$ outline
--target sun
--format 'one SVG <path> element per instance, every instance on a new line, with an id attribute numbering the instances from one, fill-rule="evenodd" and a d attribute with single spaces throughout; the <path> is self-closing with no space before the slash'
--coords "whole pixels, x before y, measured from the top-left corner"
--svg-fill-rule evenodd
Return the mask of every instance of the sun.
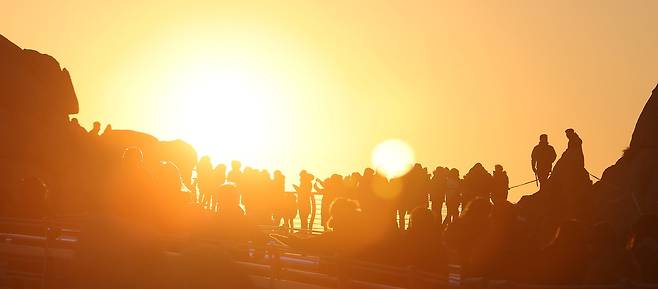
<path id="1" fill-rule="evenodd" d="M 234 58 L 230 61 L 212 61 L 208 59 L 201 61 L 192 61 L 178 66 L 170 85 L 169 94 L 176 104 L 176 110 L 180 116 L 176 125 L 183 138 L 195 146 L 200 155 L 209 154 L 215 163 L 227 163 L 233 159 L 237 159 L 248 165 L 260 166 L 272 142 L 273 134 L 279 128 L 278 121 L 272 115 L 272 111 L 277 109 L 276 101 L 284 98 L 278 87 L 275 75 L 265 68 L 252 65 L 245 61 L 239 61 Z"/>
<path id="2" fill-rule="evenodd" d="M 411 168 L 414 162 L 414 153 L 412 148 L 408 144 L 401 140 L 397 139 L 391 139 L 380 143 L 373 149 L 372 156 L 372 165 L 378 172 L 390 179 L 401 176 L 408 172 Z"/>

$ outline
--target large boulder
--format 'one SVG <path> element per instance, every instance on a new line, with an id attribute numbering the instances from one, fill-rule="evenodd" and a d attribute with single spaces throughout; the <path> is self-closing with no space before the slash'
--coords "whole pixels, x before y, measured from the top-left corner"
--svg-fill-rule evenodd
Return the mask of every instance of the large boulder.
<path id="1" fill-rule="evenodd" d="M 72 136 L 68 115 L 78 113 L 78 102 L 68 70 L 61 68 L 59 64 L 53 57 L 31 50 L 21 48 L 0 35 L 0 134 L 3 138 L 2 150 L 0 150 L 0 186 L 8 186 L 7 190 L 11 190 L 17 179 L 30 176 L 38 176 L 45 180 L 54 191 L 64 191 L 63 180 L 75 165 L 74 158 L 76 142 Z"/>
<path id="2" fill-rule="evenodd" d="M 642 214 L 658 214 L 658 86 L 655 87 L 641 114 L 635 127 L 630 145 L 624 152 L 623 156 L 612 166 L 606 169 L 600 181 L 596 183 L 585 207 L 593 220 L 607 221 L 624 230 Z"/>
<path id="3" fill-rule="evenodd" d="M 579 169 L 575 175 L 579 179 L 571 182 L 569 190 L 553 181 L 533 195 L 525 197 L 516 205 L 525 217 L 543 223 L 554 223 L 560 219 L 571 218 L 578 218 L 593 222 L 609 222 L 621 231 L 627 230 L 634 221 L 642 214 L 658 214 L 658 85 L 649 98 L 637 122 L 630 146 L 616 163 L 605 170 L 600 181 L 591 186 L 583 184 L 581 168 L 573 168 L 569 170 Z M 565 168 L 560 168 L 556 165 L 553 175 L 559 178 Z"/>
<path id="4" fill-rule="evenodd" d="M 641 113 L 636 124 L 631 140 L 630 147 L 634 149 L 645 148 L 658 148 L 658 142 L 658 86 L 656 86 L 653 91 Z"/>
<path id="5" fill-rule="evenodd" d="M 104 181 L 117 168 L 116 164 L 121 160 L 121 152 L 125 147 L 136 146 L 143 150 L 149 163 L 155 165 L 160 161 L 164 160 L 176 163 L 180 170 L 186 185 L 190 186 L 192 171 L 196 163 L 196 151 L 188 144 L 179 140 L 163 142 L 145 133 L 126 130 L 109 131 L 100 136 L 96 132 L 88 133 L 76 123 L 69 120 L 70 115 L 78 113 L 79 106 L 69 73 L 66 69 L 62 69 L 57 61 L 51 56 L 32 50 L 21 48 L 0 35 L 0 134 L 4 138 L 0 152 L 0 192 L 10 192 L 15 190 L 20 179 L 30 177 L 39 177 L 46 183 L 54 200 L 55 210 L 66 213 L 83 211 L 92 197 L 103 189 Z"/>
<path id="6" fill-rule="evenodd" d="M 160 161 L 168 161 L 173 163 L 178 167 L 183 183 L 190 189 L 191 185 L 192 172 L 197 162 L 197 154 L 195 149 L 189 144 L 181 140 L 165 141 L 160 141 L 155 137 L 146 133 L 129 130 L 112 130 L 104 133 L 101 137 L 101 143 L 106 146 L 105 152 L 109 154 L 109 158 L 116 161 L 120 160 L 122 151 L 130 147 L 137 147 L 142 151 L 144 159 L 148 167 L 155 167 Z"/>

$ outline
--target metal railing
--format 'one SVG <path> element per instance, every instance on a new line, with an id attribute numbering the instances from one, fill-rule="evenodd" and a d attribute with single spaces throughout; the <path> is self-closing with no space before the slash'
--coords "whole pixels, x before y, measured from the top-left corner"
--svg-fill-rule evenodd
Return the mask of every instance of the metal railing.
<path id="1" fill-rule="evenodd" d="M 292 283 L 298 288 L 361 288 L 365 289 L 428 288 L 487 288 L 538 289 L 609 289 L 634 288 L 641 289 L 658 288 L 658 284 L 649 284 L 625 282 L 607 285 L 547 285 L 525 284 L 501 280 L 489 280 L 482 278 L 463 278 L 459 265 L 450 265 L 446 274 L 426 272 L 412 267 L 398 267 L 331 256 L 317 256 L 309 255 L 302 251 L 274 244 L 260 245 L 249 243 L 235 243 L 212 240 L 195 240 L 202 242 L 221 246 L 231 252 L 235 262 L 254 282 L 260 288 L 290 288 Z M 74 251 L 80 231 L 53 220 L 31 220 L 0 218 L 0 288 L 26 289 L 31 288 L 62 288 L 74 258 Z M 174 259 L 179 257 L 182 252 L 170 251 L 166 254 Z M 187 242 L 190 240 L 174 240 L 174 242 Z"/>

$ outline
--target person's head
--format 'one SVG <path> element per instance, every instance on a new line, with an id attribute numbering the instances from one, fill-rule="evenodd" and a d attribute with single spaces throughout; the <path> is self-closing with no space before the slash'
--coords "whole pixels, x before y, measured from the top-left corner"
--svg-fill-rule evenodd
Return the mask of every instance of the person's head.
<path id="1" fill-rule="evenodd" d="M 460 176 L 459 170 L 455 168 L 454 168 L 449 171 L 449 175 L 454 178 L 459 178 Z"/>
<path id="2" fill-rule="evenodd" d="M 79 122 L 77 118 L 73 118 L 69 121 L 74 125 L 79 125 Z"/>
<path id="3" fill-rule="evenodd" d="M 226 165 L 224 164 L 219 164 L 215 167 L 214 171 L 219 172 L 226 172 Z"/>
<path id="4" fill-rule="evenodd" d="M 409 223 L 409 229 L 416 231 L 428 231 L 434 229 L 434 217 L 430 209 L 420 206 L 412 210 Z"/>
<path id="5" fill-rule="evenodd" d="M 364 171 L 363 176 L 365 177 L 370 176 L 374 176 L 375 172 L 374 169 L 370 168 L 366 168 Z"/>
<path id="6" fill-rule="evenodd" d="M 100 122 L 96 121 L 94 122 L 93 123 L 93 129 L 96 130 L 100 130 L 101 124 Z"/>
<path id="7" fill-rule="evenodd" d="M 571 138 L 575 133 L 574 129 L 570 128 L 565 130 L 565 135 L 566 133 L 567 138 Z"/>
<path id="8" fill-rule="evenodd" d="M 338 230 L 343 230 L 354 224 L 355 219 L 359 212 L 359 208 L 358 203 L 350 199 L 344 198 L 336 198 L 331 204 L 329 210 L 330 214 L 330 218 L 327 223 L 328 227 L 335 231 Z"/>
<path id="9" fill-rule="evenodd" d="M 143 163 L 143 154 L 141 150 L 137 147 L 129 147 L 125 149 L 123 153 L 122 162 L 125 166 L 130 167 L 138 167 L 142 165 Z"/>
<path id="10" fill-rule="evenodd" d="M 104 131 L 103 130 L 103 134 L 110 133 L 112 132 L 112 126 L 111 124 L 107 124 Z"/>
<path id="11" fill-rule="evenodd" d="M 208 167 L 212 168 L 212 165 L 210 157 L 207 155 L 203 155 L 199 160 L 199 166 Z"/>
<path id="12" fill-rule="evenodd" d="M 301 174 L 300 172 L 300 176 L 303 181 L 311 181 L 316 178 L 315 177 L 313 174 L 309 173 L 305 170 L 303 170 Z"/>
<path id="13" fill-rule="evenodd" d="M 275 170 L 273 175 L 274 177 L 274 179 L 283 179 L 284 177 L 283 173 L 279 170 Z"/>
<path id="14" fill-rule="evenodd" d="M 156 176 L 163 189 L 169 192 L 181 192 L 181 178 L 178 167 L 174 163 L 166 161 L 164 161 L 159 164 Z"/>
<path id="15" fill-rule="evenodd" d="M 495 167 L 495 172 L 502 172 L 504 170 L 502 165 L 498 164 L 496 164 Z"/>
<path id="16" fill-rule="evenodd" d="M 548 135 L 546 134 L 541 134 L 539 137 L 539 139 L 540 143 L 544 143 L 547 144 L 548 142 Z"/>
<path id="17" fill-rule="evenodd" d="M 239 171 L 241 167 L 241 163 L 239 161 L 235 160 L 234 159 L 231 163 L 231 166 L 232 170 L 237 171 Z"/>

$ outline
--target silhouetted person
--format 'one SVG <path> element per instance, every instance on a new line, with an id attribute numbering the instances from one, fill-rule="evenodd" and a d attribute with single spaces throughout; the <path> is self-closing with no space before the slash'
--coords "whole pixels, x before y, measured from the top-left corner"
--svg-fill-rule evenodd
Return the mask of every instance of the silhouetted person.
<path id="1" fill-rule="evenodd" d="M 34 177 L 21 179 L 17 192 L 13 195 L 13 199 L 9 208 L 11 218 L 12 217 L 34 219 L 41 219 L 50 215 L 50 201 L 48 189 L 41 179 Z"/>
<path id="2" fill-rule="evenodd" d="M 476 198 L 482 198 L 489 199 L 490 195 L 493 190 L 493 180 L 491 175 L 484 167 L 481 163 L 476 163 L 463 178 L 462 202 L 466 205 L 472 200 Z"/>
<path id="3" fill-rule="evenodd" d="M 231 163 L 231 169 L 228 174 L 227 179 L 227 181 L 235 184 L 239 186 L 241 179 L 242 174 L 241 169 L 241 164 L 239 161 L 233 160 Z"/>
<path id="4" fill-rule="evenodd" d="M 96 121 L 93 123 L 93 127 L 89 132 L 90 135 L 99 135 L 101 127 L 101 126 L 100 122 Z"/>
<path id="5" fill-rule="evenodd" d="M 152 174 L 148 171 L 144 163 L 144 158 L 141 150 L 136 147 L 125 148 L 122 159 L 120 169 L 117 173 L 115 183 L 111 188 L 108 205 L 110 209 L 115 212 L 118 216 L 129 219 L 133 218 L 143 222 L 151 222 L 152 218 L 157 217 L 158 211 L 148 209 L 154 200 L 158 199 L 157 186 Z"/>
<path id="6" fill-rule="evenodd" d="M 213 169 L 211 161 L 209 156 L 202 156 L 197 165 L 197 184 L 199 195 L 199 201 L 203 207 L 211 209 L 211 201 L 213 193 L 214 186 L 213 181 Z"/>
<path id="7" fill-rule="evenodd" d="M 231 220 L 232 219 L 244 218 L 245 213 L 241 206 L 240 198 L 240 194 L 238 191 L 236 186 L 232 184 L 223 184 L 220 189 L 222 193 L 219 196 L 219 201 L 220 205 L 218 213 L 221 217 Z"/>
<path id="8" fill-rule="evenodd" d="M 548 136 L 545 134 L 541 134 L 539 144 L 534 147 L 531 154 L 531 166 L 533 171 L 538 179 L 539 183 L 543 185 L 548 178 L 552 170 L 552 166 L 557 156 L 555 151 L 553 147 L 548 143 Z"/>
<path id="9" fill-rule="evenodd" d="M 274 172 L 273 183 L 273 192 L 275 201 L 273 221 L 275 226 L 279 226 L 282 225 L 285 230 L 292 233 L 293 227 L 293 220 L 296 215 L 296 198 L 294 194 L 285 191 L 285 177 L 281 171 L 277 170 Z"/>
<path id="10" fill-rule="evenodd" d="M 460 215 L 459 208 L 462 203 L 462 189 L 461 180 L 459 175 L 459 171 L 455 168 L 450 170 L 448 175 L 446 179 L 446 202 L 447 214 L 444 220 L 444 224 L 449 224 L 457 219 Z"/>
<path id="11" fill-rule="evenodd" d="M 107 135 L 113 131 L 113 129 L 111 124 L 107 124 L 102 134 L 100 135 Z"/>
<path id="12" fill-rule="evenodd" d="M 447 183 L 447 179 L 450 172 L 448 168 L 436 167 L 432 174 L 432 179 L 431 177 L 430 184 L 431 188 L 430 191 L 431 209 L 437 219 L 437 223 L 441 224 L 443 220 L 442 211 L 443 205 L 446 201 Z"/>
<path id="13" fill-rule="evenodd" d="M 313 195 L 312 192 L 314 176 L 306 171 L 307 170 L 302 170 L 299 175 L 300 181 L 300 185 L 292 185 L 297 193 L 298 207 L 301 225 L 301 229 L 307 231 L 311 228 L 312 224 L 309 223 L 309 214 L 311 214 L 313 200 L 312 202 Z"/>
<path id="14" fill-rule="evenodd" d="M 348 199 L 342 198 L 336 198 L 330 206 L 330 217 L 328 223 L 328 230 L 319 235 L 315 235 L 308 238 L 298 238 L 294 236 L 289 237 L 274 235 L 274 238 L 292 247 L 316 254 L 332 255 L 336 255 L 353 258 L 361 255 L 363 250 L 367 249 L 368 243 L 368 237 L 359 210 L 358 203 Z"/>
<path id="15" fill-rule="evenodd" d="M 408 265 L 412 265 L 419 269 L 426 271 L 444 271 L 447 264 L 447 260 L 445 255 L 445 251 L 442 240 L 441 231 L 436 229 L 434 215 L 429 209 L 422 207 L 416 207 L 411 213 L 409 223 L 409 227 L 405 234 L 404 247 L 405 256 Z"/>
<path id="16" fill-rule="evenodd" d="M 213 200 L 212 211 L 217 211 L 219 207 L 219 195 L 222 193 L 221 188 L 225 183 L 227 178 L 226 175 L 226 165 L 222 164 L 218 164 L 214 169 L 212 173 L 212 190 Z"/>
<path id="17" fill-rule="evenodd" d="M 76 118 L 72 118 L 70 121 L 71 126 L 77 134 L 82 135 L 87 133 L 87 132 L 79 123 L 78 119 Z"/>
<path id="18" fill-rule="evenodd" d="M 482 234 L 488 229 L 489 223 L 489 219 L 492 209 L 492 205 L 487 198 L 476 198 L 467 204 L 461 215 L 456 220 L 449 224 L 446 230 L 445 236 L 448 247 L 457 252 L 458 256 L 458 260 L 460 264 L 466 264 L 470 262 L 473 256 L 474 251 L 481 241 Z"/>
<path id="19" fill-rule="evenodd" d="M 494 185 L 491 197 L 492 202 L 495 204 L 507 201 L 508 196 L 509 184 L 509 180 L 506 172 L 501 165 L 496 165 L 493 174 L 493 185 Z"/>
<path id="20" fill-rule="evenodd" d="M 161 241 L 162 237 L 162 203 L 156 200 L 163 197 L 152 177 L 145 167 L 141 150 L 132 146 L 124 151 L 120 168 L 105 200 L 106 210 L 95 210 L 82 227 L 79 244 L 76 253 L 76 267 L 77 288 L 150 288 L 148 284 L 154 284 L 156 272 L 166 262 Z"/>
<path id="21" fill-rule="evenodd" d="M 565 195 L 560 197 L 568 197 L 569 200 L 573 200 L 573 196 L 577 193 L 581 192 L 586 186 L 591 185 L 589 175 L 584 166 L 584 156 L 582 148 L 582 140 L 573 129 L 568 129 L 564 131 L 569 141 L 567 148 L 556 163 L 550 178 L 551 185 L 555 185 L 561 189 L 558 191 Z"/>
<path id="22" fill-rule="evenodd" d="M 416 163 L 407 174 L 401 177 L 402 187 L 399 195 L 397 207 L 398 214 L 398 228 L 405 230 L 405 222 L 406 216 L 412 210 L 417 207 L 428 207 L 428 194 L 430 190 L 430 180 L 426 168 L 423 168 L 421 164 Z"/>
<path id="23" fill-rule="evenodd" d="M 157 214 L 160 216 L 158 227 L 168 234 L 179 234 L 187 230 L 186 225 L 191 223 L 188 219 L 188 211 L 192 198 L 191 194 L 181 191 L 182 183 L 181 176 L 177 167 L 173 162 L 160 162 L 157 167 L 154 173 L 154 177 L 158 180 L 157 187 L 159 198 L 155 200 L 150 209 L 161 211 Z"/>
<path id="24" fill-rule="evenodd" d="M 327 226 L 327 222 L 329 218 L 329 208 L 332 202 L 339 196 L 343 186 L 343 181 L 342 176 L 334 173 L 331 177 L 323 181 L 319 179 L 316 180 L 314 187 L 317 192 L 322 195 L 321 210 L 320 216 L 321 218 L 321 224 L 326 231 Z"/>

